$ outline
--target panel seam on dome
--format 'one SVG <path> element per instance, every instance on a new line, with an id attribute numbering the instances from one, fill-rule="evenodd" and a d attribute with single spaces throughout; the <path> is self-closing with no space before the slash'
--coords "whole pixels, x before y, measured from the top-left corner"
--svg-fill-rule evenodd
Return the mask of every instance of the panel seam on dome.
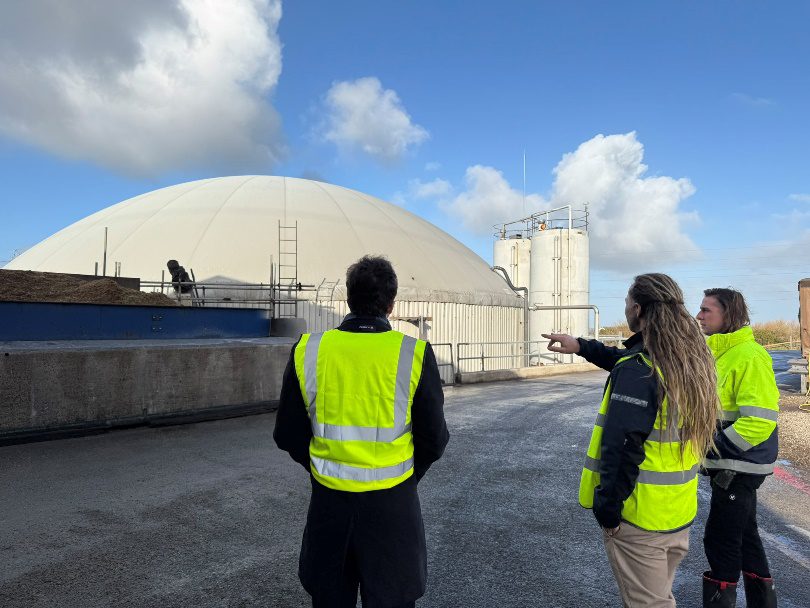
<path id="1" fill-rule="evenodd" d="M 75 235 L 60 245 L 56 250 L 41 261 L 39 265 L 44 264 L 54 256 L 58 254 L 61 250 L 80 236 L 83 236 L 86 232 L 86 230 L 98 226 L 104 219 L 109 217 L 119 210 L 112 211 L 112 207 L 116 207 L 120 204 L 128 202 L 123 200 L 121 203 L 114 204 L 96 213 L 100 213 L 103 211 L 110 210 L 110 213 L 106 214 L 90 225 L 83 231 Z M 176 196 L 165 204 L 167 205 L 181 197 L 197 189 L 197 185 Z M 128 200 L 132 204 L 125 206 L 128 207 L 135 203 L 136 200 L 154 193 L 154 190 L 134 197 Z M 116 247 L 120 247 L 130 237 L 134 231 L 132 231 Z M 174 188 L 183 184 L 179 184 L 174 186 L 170 186 L 167 188 Z M 109 251 L 110 255 L 116 249 L 113 249 Z M 141 225 L 152 218 L 151 217 L 144 221 Z M 200 180 L 207 182 L 211 181 L 211 179 L 206 180 Z M 164 208 L 162 206 L 156 213 L 157 213 Z M 71 226 L 61 229 L 64 230 Z M 84 220 L 79 220 L 78 223 Z"/>
<path id="2" fill-rule="evenodd" d="M 350 219 L 336 198 L 319 182 L 313 182 L 317 187 L 321 189 L 334 204 L 345 219 L 347 224 L 350 228 L 360 246 L 361 251 L 365 251 L 365 245 L 364 243 L 355 229 Z"/>
<path id="3" fill-rule="evenodd" d="M 214 221 L 222 211 L 235 194 L 249 182 L 258 178 L 260 176 L 248 176 L 245 180 L 236 187 L 225 199 L 219 207 L 214 213 L 197 240 L 196 244 L 188 256 L 188 263 L 190 265 L 194 255 L 199 247 L 201 243 Z"/>

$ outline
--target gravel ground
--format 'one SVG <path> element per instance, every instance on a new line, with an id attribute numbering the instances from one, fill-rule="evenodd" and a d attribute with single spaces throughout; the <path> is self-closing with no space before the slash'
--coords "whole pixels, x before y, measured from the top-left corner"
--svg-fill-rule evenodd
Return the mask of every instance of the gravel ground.
<path id="1" fill-rule="evenodd" d="M 810 470 L 810 412 L 800 410 L 799 406 L 804 403 L 810 402 L 810 397 L 793 392 L 781 391 L 779 421 L 779 432 L 780 458 L 786 459 L 806 471 Z"/>

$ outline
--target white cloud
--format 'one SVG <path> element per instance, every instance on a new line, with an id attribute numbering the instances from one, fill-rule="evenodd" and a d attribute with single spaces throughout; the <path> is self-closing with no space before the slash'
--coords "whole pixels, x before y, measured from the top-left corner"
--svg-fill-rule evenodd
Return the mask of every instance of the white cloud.
<path id="1" fill-rule="evenodd" d="M 465 229 L 478 234 L 488 234 L 494 224 L 515 220 L 536 211 L 571 204 L 581 209 L 587 202 L 590 213 L 589 231 L 592 263 L 594 267 L 631 271 L 660 264 L 687 260 L 696 257 L 697 247 L 684 231 L 685 224 L 698 221 L 697 213 L 686 213 L 681 210 L 682 202 L 696 191 L 689 179 L 647 175 L 647 166 L 643 164 L 644 147 L 637 139 L 635 132 L 622 135 L 597 136 L 579 146 L 576 151 L 564 155 L 554 170 L 555 179 L 549 196 L 526 195 L 525 213 L 521 191 L 512 188 L 497 169 L 478 165 L 468 168 L 465 177 L 465 190 L 443 207 L 448 214 L 459 217 Z"/>
<path id="2" fill-rule="evenodd" d="M 677 179 L 665 176 L 647 176 L 647 167 L 643 162 L 644 148 L 634 132 L 621 135 L 598 135 L 579 146 L 575 152 L 565 154 L 554 170 L 555 179 L 550 200 L 552 207 L 572 203 L 578 207 L 588 202 L 590 214 L 589 230 L 593 267 L 634 268 L 670 262 L 684 261 L 696 257 L 696 246 L 684 231 L 684 225 L 698 220 L 697 212 L 685 213 L 680 208 L 682 202 L 696 191 L 693 185 L 687 178 Z"/>
<path id="3" fill-rule="evenodd" d="M 452 184 L 448 181 L 440 178 L 437 178 L 428 182 L 424 182 L 419 179 L 412 179 L 408 181 L 408 185 L 406 191 L 397 191 L 390 197 L 390 201 L 398 205 L 404 206 L 408 205 L 409 201 L 431 199 L 441 204 L 447 196 L 451 194 L 453 190 Z"/>
<path id="4" fill-rule="evenodd" d="M 487 166 L 476 165 L 467 168 L 464 180 L 465 190 L 448 203 L 442 206 L 449 215 L 459 218 L 464 228 L 476 234 L 487 234 L 492 232 L 492 228 L 496 224 L 519 219 L 546 206 L 545 202 L 541 196 L 534 194 L 528 195 L 524 204 L 522 193 L 512 188 L 499 170 Z"/>
<path id="5" fill-rule="evenodd" d="M 428 182 L 423 182 L 419 179 L 409 180 L 409 190 L 415 198 L 423 199 L 430 198 L 440 198 L 445 196 L 452 191 L 452 185 L 448 181 L 438 178 Z"/>
<path id="6" fill-rule="evenodd" d="M 771 99 L 762 97 L 757 97 L 742 93 L 737 92 L 732 94 L 731 97 L 736 101 L 743 104 L 755 107 L 766 107 L 776 105 L 775 101 Z"/>
<path id="7" fill-rule="evenodd" d="M 788 198 L 792 201 L 806 203 L 810 203 L 810 194 L 791 194 Z"/>
<path id="8" fill-rule="evenodd" d="M 429 133 L 422 127 L 413 123 L 396 92 L 390 89 L 383 89 L 381 82 L 376 77 L 366 77 L 351 81 L 335 82 L 325 96 L 325 105 L 327 114 L 324 138 L 346 151 L 358 150 L 382 162 L 389 163 L 399 160 L 411 146 L 415 146 L 428 139 Z"/>
<path id="9" fill-rule="evenodd" d="M 436 171 L 440 169 L 442 165 L 438 162 L 433 161 L 425 164 L 425 171 L 432 172 L 432 171 Z"/>
<path id="10" fill-rule="evenodd" d="M 277 29 L 281 15 L 281 0 L 232 0 L 226 7 L 215 0 L 79 0 L 67 4 L 53 0 L 31 0 L 24 3 L 3 3 L 0 19 L 0 133 L 65 157 L 86 160 L 134 174 L 152 175 L 192 167 L 255 169 L 266 171 L 283 154 L 279 117 L 265 99 L 278 82 L 282 61 Z"/>
<path id="11" fill-rule="evenodd" d="M 799 226 L 808 220 L 810 220 L 810 210 L 804 210 L 794 209 L 787 213 L 775 213 L 770 216 L 773 219 L 791 226 Z"/>

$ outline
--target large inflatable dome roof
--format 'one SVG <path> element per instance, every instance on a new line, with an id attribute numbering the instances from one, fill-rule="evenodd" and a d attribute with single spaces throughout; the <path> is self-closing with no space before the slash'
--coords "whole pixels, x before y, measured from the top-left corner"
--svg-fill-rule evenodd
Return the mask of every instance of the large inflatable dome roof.
<path id="1" fill-rule="evenodd" d="M 267 284 L 271 277 L 271 263 L 279 264 L 279 224 L 297 227 L 297 243 L 282 243 L 287 251 L 297 244 L 297 276 L 300 283 L 317 285 L 324 281 L 345 283 L 345 268 L 364 254 L 383 254 L 392 261 L 400 280 L 400 299 L 515 305 L 515 295 L 478 255 L 439 228 L 402 208 L 357 191 L 312 180 L 270 176 L 234 176 L 195 181 L 160 189 L 120 202 L 72 224 L 15 258 L 6 268 L 13 269 L 92 274 L 97 261 L 101 267 L 105 226 L 108 231 L 107 273 L 111 275 L 116 261 L 121 263 L 121 275 L 159 281 L 168 259 L 176 259 L 187 268 L 194 270 L 197 281 L 222 280 Z M 285 236 L 292 238 L 293 231 L 284 231 Z M 283 264 L 294 259 L 286 255 Z"/>

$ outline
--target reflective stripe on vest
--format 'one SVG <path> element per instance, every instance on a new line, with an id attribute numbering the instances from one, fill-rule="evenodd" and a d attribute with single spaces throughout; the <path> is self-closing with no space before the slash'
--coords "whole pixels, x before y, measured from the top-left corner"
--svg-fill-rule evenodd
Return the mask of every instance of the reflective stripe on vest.
<path id="1" fill-rule="evenodd" d="M 685 448 L 682 461 L 680 452 L 681 444 L 677 428 L 679 424 L 674 414 L 669 421 L 666 397 L 657 414 L 654 427 L 644 444 L 645 459 L 641 464 L 633 492 L 623 504 L 622 519 L 644 529 L 652 531 L 670 531 L 679 529 L 690 524 L 697 513 L 698 459 L 689 445 Z M 621 401 L 638 405 L 639 399 L 623 395 L 615 396 L 610 381 L 607 386 L 591 437 L 579 488 L 579 503 L 586 508 L 593 508 L 594 491 L 600 483 L 599 469 L 601 453 L 602 430 L 611 401 Z M 638 356 L 647 366 L 652 367 L 651 362 L 641 353 L 619 359 L 616 365 Z"/>
<path id="2" fill-rule="evenodd" d="M 778 416 L 778 410 L 755 406 L 739 406 L 738 410 L 721 410 L 720 415 L 721 420 L 726 421 L 735 421 L 742 416 L 751 416 L 777 422 Z"/>
<path id="3" fill-rule="evenodd" d="M 418 340 L 404 335 L 398 360 L 394 406 L 394 426 L 390 428 L 351 426 L 342 426 L 320 423 L 317 417 L 316 399 L 317 391 L 317 362 L 322 334 L 312 334 L 306 346 L 304 370 L 310 418 L 314 436 L 322 438 L 347 441 L 351 440 L 389 443 L 411 431 L 411 425 L 405 423 L 409 406 L 410 386 L 415 348 Z"/>
<path id="4" fill-rule="evenodd" d="M 410 410 L 421 372 L 426 343 L 393 331 L 370 334 L 363 334 L 331 330 L 322 334 L 305 334 L 297 347 L 295 355 L 296 372 L 305 399 L 313 433 L 310 445 L 311 473 L 320 483 L 333 489 L 355 492 L 391 488 L 413 475 L 413 438 L 411 433 Z"/>

